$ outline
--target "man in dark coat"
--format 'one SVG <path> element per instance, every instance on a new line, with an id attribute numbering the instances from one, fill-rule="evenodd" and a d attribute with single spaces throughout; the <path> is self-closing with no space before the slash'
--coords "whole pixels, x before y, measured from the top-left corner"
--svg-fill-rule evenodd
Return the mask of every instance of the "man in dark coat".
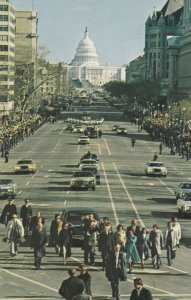
<path id="1" fill-rule="evenodd" d="M 30 231 L 33 232 L 33 231 L 36 227 L 38 219 L 41 218 L 42 223 L 43 225 L 45 224 L 45 220 L 43 216 L 42 218 L 42 215 L 40 211 L 37 211 L 36 215 L 31 218 L 30 227 Z"/>
<path id="2" fill-rule="evenodd" d="M 46 255 L 46 246 L 48 241 L 46 229 L 45 225 L 42 224 L 42 219 L 38 217 L 36 227 L 33 229 L 31 239 L 31 248 L 34 248 L 34 256 L 35 260 L 34 265 L 35 265 L 37 270 L 39 270 L 41 267 L 41 263 L 42 257 Z"/>
<path id="3" fill-rule="evenodd" d="M 25 232 L 25 236 L 28 236 L 29 235 L 29 231 L 30 223 L 32 215 L 32 208 L 29 203 L 29 199 L 27 198 L 24 199 L 25 204 L 23 205 L 22 205 L 21 209 L 20 216 L 22 220 L 23 225 Z"/>
<path id="4" fill-rule="evenodd" d="M 126 257 L 125 253 L 120 251 L 120 247 L 121 247 L 118 243 L 115 247 L 113 252 L 109 254 L 107 259 L 106 260 L 106 276 L 111 283 L 112 295 L 112 297 L 118 300 L 120 299 L 119 287 L 120 281 L 126 281 L 127 279 L 127 266 Z"/>
<path id="5" fill-rule="evenodd" d="M 132 291 L 131 293 L 130 300 L 153 300 L 153 298 L 151 292 L 143 286 L 143 282 L 141 278 L 135 278 L 134 281 L 134 287 L 135 287 Z"/>
<path id="6" fill-rule="evenodd" d="M 0 218 L 0 222 L 1 224 L 5 224 L 6 227 L 8 223 L 11 220 L 13 215 L 17 215 L 17 209 L 15 204 L 13 202 L 15 201 L 12 199 L 8 199 L 8 204 L 6 204 L 3 210 Z"/>
<path id="7" fill-rule="evenodd" d="M 68 273 L 70 277 L 62 282 L 60 289 L 59 288 L 59 293 L 63 298 L 67 300 L 71 300 L 73 296 L 77 295 L 78 293 L 78 288 L 80 284 L 83 288 L 84 291 L 85 289 L 85 285 L 83 280 L 78 278 L 75 276 L 76 272 L 76 269 L 74 268 L 69 268 L 68 271 Z"/>

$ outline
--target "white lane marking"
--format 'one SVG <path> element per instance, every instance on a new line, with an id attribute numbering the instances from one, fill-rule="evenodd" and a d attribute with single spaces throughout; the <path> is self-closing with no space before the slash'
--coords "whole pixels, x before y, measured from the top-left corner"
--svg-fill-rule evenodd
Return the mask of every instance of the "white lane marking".
<path id="1" fill-rule="evenodd" d="M 139 221 L 141 225 L 141 227 L 145 227 L 145 226 L 142 220 L 136 207 L 131 196 L 128 191 L 125 185 L 123 179 L 122 181 L 121 175 L 120 175 L 116 166 L 115 162 L 113 162 L 113 165 L 116 172 L 118 176 L 125 191 L 128 198 L 135 213 L 137 218 Z"/>
<path id="2" fill-rule="evenodd" d="M 109 155 L 111 155 L 111 153 L 109 147 L 105 138 L 104 137 L 104 141 L 106 145 L 107 150 Z"/>
<path id="3" fill-rule="evenodd" d="M 99 155 L 101 155 L 101 149 L 99 144 L 97 144 L 98 146 L 99 151 Z"/>
<path id="4" fill-rule="evenodd" d="M 27 186 L 31 183 L 29 182 L 27 182 L 26 185 Z"/>
<path id="5" fill-rule="evenodd" d="M 191 273 L 189 273 L 185 271 L 175 268 L 174 267 L 163 264 L 163 266 L 164 266 L 171 269 L 175 271 L 177 271 L 184 274 L 191 276 Z"/>
<path id="6" fill-rule="evenodd" d="M 117 225 L 119 224 L 119 220 L 117 214 L 114 202 L 111 191 L 108 181 L 105 169 L 103 162 L 102 163 L 102 168 L 104 175 L 108 191 L 109 197 L 110 199 L 113 212 L 116 224 Z"/>
<path id="7" fill-rule="evenodd" d="M 170 193 L 174 195 L 174 191 L 165 184 L 161 179 L 157 177 L 157 178 L 167 189 Z"/>
<path id="8" fill-rule="evenodd" d="M 0 268 L 1 271 L 6 273 L 10 275 L 25 281 L 27 281 L 34 284 L 45 288 L 55 292 L 58 293 L 58 290 L 53 288 L 51 288 L 51 287 L 41 283 L 28 278 L 22 276 L 14 273 L 10 271 L 6 270 L 2 268 Z"/>
<path id="9" fill-rule="evenodd" d="M 24 190 L 20 190 L 18 193 L 19 196 L 23 191 Z"/>
<path id="10" fill-rule="evenodd" d="M 47 178 L 50 176 L 48 175 L 43 176 L 46 178 Z"/>

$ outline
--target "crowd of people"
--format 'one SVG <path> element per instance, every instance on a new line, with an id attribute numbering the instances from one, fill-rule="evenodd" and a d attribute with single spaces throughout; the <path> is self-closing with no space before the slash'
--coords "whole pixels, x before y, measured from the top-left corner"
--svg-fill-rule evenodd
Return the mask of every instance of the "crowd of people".
<path id="1" fill-rule="evenodd" d="M 34 134 L 34 133 L 45 121 L 46 120 L 39 115 L 28 115 L 24 117 L 22 121 L 20 121 L 20 119 L 14 115 L 10 115 L 9 117 L 4 118 L 0 120 L 0 145 L 1 157 L 5 159 L 5 163 L 7 163 L 9 159 L 9 154 L 11 149 L 15 147 L 17 144 L 21 142 L 26 138 Z"/>
<path id="2" fill-rule="evenodd" d="M 84 280 L 86 287 L 77 289 L 75 296 L 85 291 L 89 297 L 84 298 L 90 300 L 92 295 L 91 288 L 91 276 L 88 272 L 87 265 L 96 266 L 96 251 L 98 245 L 98 250 L 101 254 L 102 263 L 102 267 L 107 279 L 111 282 L 112 297 L 119 300 L 120 290 L 120 281 L 127 281 L 127 270 L 130 274 L 137 263 L 141 265 L 141 268 L 145 268 L 145 263 L 150 256 L 153 268 L 160 268 L 162 263 L 161 258 L 162 249 L 166 249 L 167 262 L 169 266 L 172 264 L 180 244 L 181 234 L 181 227 L 176 217 L 172 217 L 167 224 L 165 232 L 162 231 L 157 224 L 153 224 L 151 231 L 147 228 L 141 228 L 138 220 L 132 220 L 130 225 L 125 228 L 122 224 L 118 224 L 114 231 L 108 217 L 104 217 L 101 222 L 95 219 L 93 214 L 89 214 L 82 217 L 81 224 L 84 234 L 83 247 L 82 245 L 84 263 L 80 268 L 81 273 L 78 277 Z M 5 242 L 9 242 L 10 246 L 10 254 L 12 257 L 17 255 L 18 251 L 18 245 L 22 245 L 26 240 L 30 241 L 29 246 L 34 250 L 34 265 L 37 270 L 41 269 L 42 258 L 46 255 L 46 246 L 51 246 L 55 248 L 56 254 L 63 258 L 63 264 L 67 265 L 67 260 L 71 255 L 72 240 L 71 225 L 63 221 L 60 214 L 55 214 L 50 226 L 50 233 L 48 237 L 47 228 L 45 223 L 45 219 L 39 210 L 34 216 L 29 199 L 25 199 L 20 211 L 20 218 L 18 218 L 18 211 L 13 199 L 9 199 L 2 212 L 0 218 L 0 222 L 6 226 L 7 233 L 4 239 Z M 77 271 L 73 267 L 68 274 L 73 277 Z M 142 287 L 142 282 L 139 278 L 138 286 Z M 68 299 L 78 300 L 82 298 L 71 298 L 71 294 Z M 141 299 L 152 299 L 152 295 L 146 297 Z M 134 299 L 135 290 L 130 299 Z M 64 293 L 61 285 L 60 294 Z"/>
<path id="3" fill-rule="evenodd" d="M 164 145 L 170 148 L 170 154 L 174 155 L 178 155 L 187 160 L 191 159 L 191 122 L 184 122 L 183 120 L 177 119 L 172 121 L 168 118 L 164 116 L 160 116 L 153 118 L 148 118 L 144 120 L 141 125 L 141 129 L 143 129 L 148 132 L 153 141 L 157 140 L 161 142 L 159 149 L 159 153 L 162 154 L 162 146 Z"/>

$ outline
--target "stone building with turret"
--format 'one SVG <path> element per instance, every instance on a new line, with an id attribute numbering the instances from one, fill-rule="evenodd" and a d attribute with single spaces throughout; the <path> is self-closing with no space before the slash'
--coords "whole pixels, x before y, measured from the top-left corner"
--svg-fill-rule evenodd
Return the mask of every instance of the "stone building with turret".
<path id="1" fill-rule="evenodd" d="M 149 16 L 145 24 L 145 77 L 148 79 L 157 79 L 161 81 L 163 94 L 170 100 L 177 100 L 189 96 L 191 93 L 191 64 L 189 63 L 191 59 L 191 0 L 168 0 L 167 2 L 161 10 L 153 13 L 152 17 Z"/>

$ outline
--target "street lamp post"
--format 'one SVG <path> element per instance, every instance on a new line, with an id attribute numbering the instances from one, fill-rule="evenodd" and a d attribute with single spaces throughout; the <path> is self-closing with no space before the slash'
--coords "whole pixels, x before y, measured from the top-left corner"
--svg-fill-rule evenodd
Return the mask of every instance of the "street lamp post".
<path id="1" fill-rule="evenodd" d="M 157 110 L 158 120 L 159 118 L 159 110 L 160 104 L 157 104 Z"/>

